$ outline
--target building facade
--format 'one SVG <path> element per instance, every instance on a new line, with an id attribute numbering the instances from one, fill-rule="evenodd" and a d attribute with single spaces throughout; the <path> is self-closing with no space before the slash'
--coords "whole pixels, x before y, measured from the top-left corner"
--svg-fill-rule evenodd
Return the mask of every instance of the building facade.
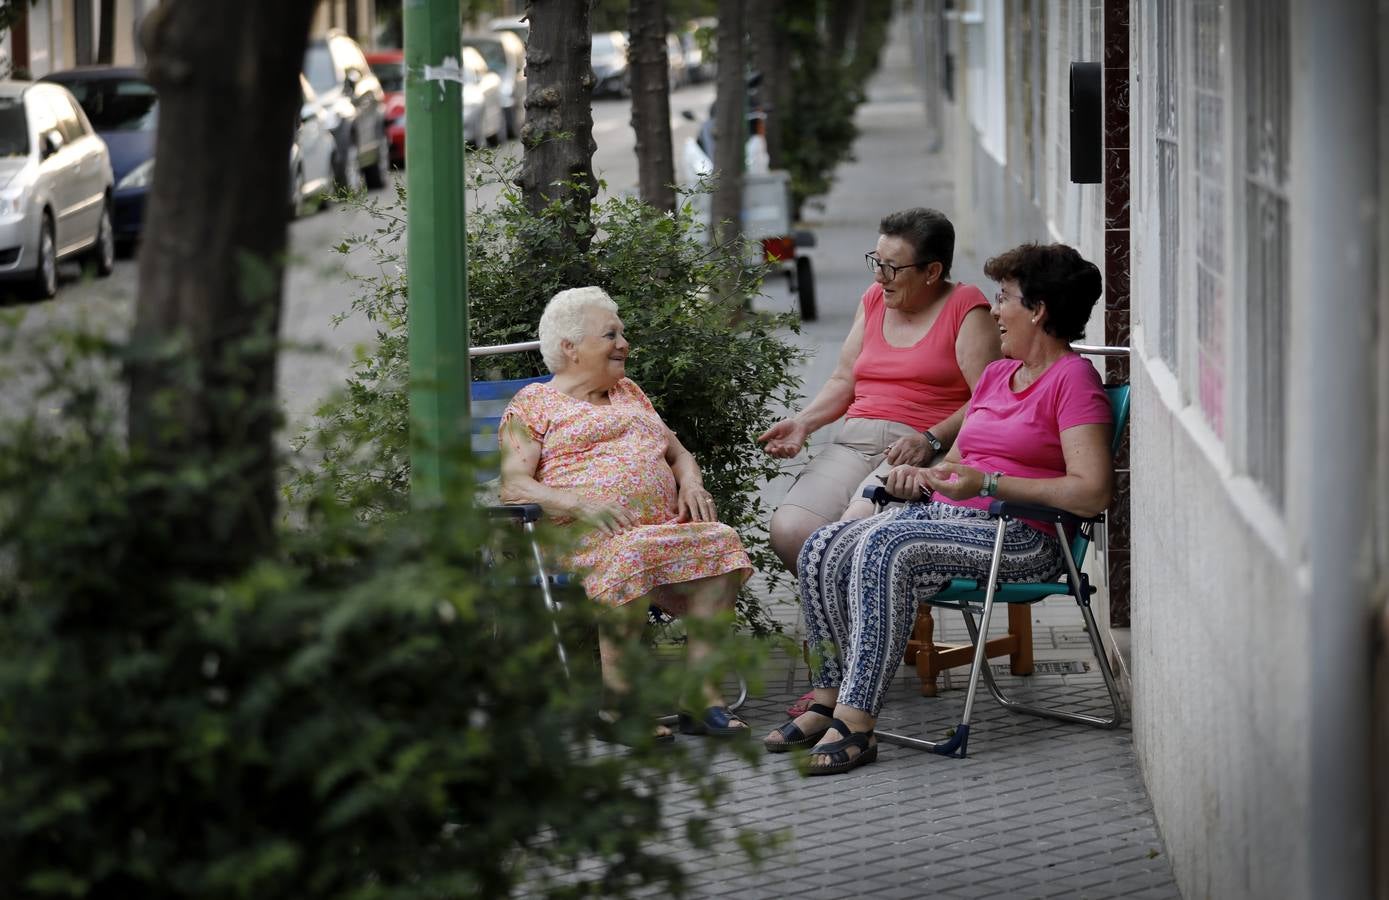
<path id="1" fill-rule="evenodd" d="M 1389 73 L 1379 48 L 1389 43 L 1389 4 L 1382 0 L 913 0 L 928 96 L 926 113 L 954 159 L 961 240 L 984 256 L 1023 240 L 1063 240 L 1103 266 L 1106 302 L 1091 324 L 1090 340 L 1131 345 L 1129 364 L 1105 372 L 1133 383 L 1133 418 L 1120 483 L 1126 491 L 1103 563 L 1115 624 L 1131 621 L 1127 654 L 1136 748 L 1179 884 L 1187 897 L 1389 897 L 1389 748 L 1385 645 L 1389 637 L 1389 201 Z M 1105 75 L 1104 183 L 1070 183 L 1070 63 L 1099 62 Z"/>

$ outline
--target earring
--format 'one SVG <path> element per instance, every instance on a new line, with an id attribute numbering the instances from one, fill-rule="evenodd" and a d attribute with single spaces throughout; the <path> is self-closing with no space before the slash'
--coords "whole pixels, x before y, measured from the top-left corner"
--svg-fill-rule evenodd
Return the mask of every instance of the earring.
<path id="1" fill-rule="evenodd" d="M 1031 319 L 1032 324 L 1034 324 L 1034 325 L 1038 323 L 1038 318 L 1035 317 Z"/>

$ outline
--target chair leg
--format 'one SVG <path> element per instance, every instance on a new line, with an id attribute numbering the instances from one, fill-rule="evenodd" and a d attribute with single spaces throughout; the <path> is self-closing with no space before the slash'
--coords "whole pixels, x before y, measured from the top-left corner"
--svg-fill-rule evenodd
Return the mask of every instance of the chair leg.
<path id="1" fill-rule="evenodd" d="M 930 606 L 922 603 L 914 626 L 915 632 L 913 638 L 921 644 L 916 653 L 914 663 L 920 683 L 920 694 L 926 697 L 937 697 L 939 689 L 938 681 L 939 675 L 938 659 L 933 639 L 935 625 Z"/>
<path id="2" fill-rule="evenodd" d="M 1017 651 L 1010 655 L 1010 672 L 1016 676 L 1027 676 L 1033 674 L 1034 669 L 1032 624 L 1030 607 L 1022 604 L 1013 604 L 1008 607 L 1008 633 L 1017 638 Z"/>
<path id="3" fill-rule="evenodd" d="M 987 635 L 997 589 L 1004 539 L 1008 520 L 999 517 L 997 527 L 981 622 L 977 625 L 966 615 L 975 650 L 962 718 L 952 735 L 946 741 L 934 742 L 885 731 L 878 731 L 879 740 L 910 748 L 928 750 L 937 754 L 962 758 L 966 756 L 973 702 L 981 671 L 988 673 L 988 662 L 986 641 L 979 634 Z"/>
<path id="4" fill-rule="evenodd" d="M 533 522 L 526 522 L 523 527 L 529 538 L 538 575 L 544 603 L 550 615 L 559 660 L 566 677 L 571 677 L 566 653 L 560 633 L 557 615 L 558 606 L 550 590 L 550 582 L 539 545 L 535 538 L 535 531 Z"/>

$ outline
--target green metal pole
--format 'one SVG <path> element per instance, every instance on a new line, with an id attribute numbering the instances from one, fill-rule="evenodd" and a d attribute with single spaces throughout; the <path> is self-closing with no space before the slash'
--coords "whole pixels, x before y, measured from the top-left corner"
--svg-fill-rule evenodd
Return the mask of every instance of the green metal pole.
<path id="1" fill-rule="evenodd" d="M 417 506 L 435 504 L 458 487 L 457 452 L 468 438 L 469 384 L 465 230 L 464 153 L 462 113 L 458 0 L 404 0 L 404 49 L 406 65 L 406 122 L 407 225 L 412 501 Z"/>

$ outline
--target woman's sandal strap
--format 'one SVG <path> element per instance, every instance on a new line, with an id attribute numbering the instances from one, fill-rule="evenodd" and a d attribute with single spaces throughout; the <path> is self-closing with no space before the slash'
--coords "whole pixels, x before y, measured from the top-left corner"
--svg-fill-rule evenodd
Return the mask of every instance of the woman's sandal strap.
<path id="1" fill-rule="evenodd" d="M 833 719 L 830 727 L 845 737 L 828 744 L 819 745 L 812 749 L 811 754 L 815 756 L 829 756 L 832 761 L 829 766 L 841 765 L 852 761 L 847 751 L 851 747 L 857 748 L 860 756 L 869 748 L 873 730 L 862 732 L 854 732 L 841 720 Z"/>
<path id="2" fill-rule="evenodd" d="M 829 719 L 833 720 L 834 716 L 834 709 L 818 703 L 812 703 L 806 711 L 815 713 Z"/>
<path id="3" fill-rule="evenodd" d="M 780 726 L 777 731 L 787 743 L 804 741 L 810 736 L 797 725 L 793 719 Z M 811 704 L 807 711 L 815 713 L 833 721 L 833 710 L 821 704 Z M 824 728 L 818 732 L 823 735 Z"/>

